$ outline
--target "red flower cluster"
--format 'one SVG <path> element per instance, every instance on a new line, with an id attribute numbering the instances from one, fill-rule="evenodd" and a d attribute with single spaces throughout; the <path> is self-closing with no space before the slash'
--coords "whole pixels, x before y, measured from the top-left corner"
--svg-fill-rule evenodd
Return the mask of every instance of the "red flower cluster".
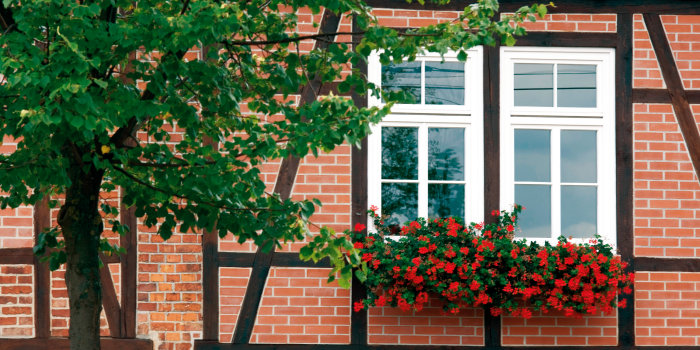
<path id="1" fill-rule="evenodd" d="M 356 312 L 367 306 L 396 306 L 404 310 L 421 310 L 431 294 L 443 301 L 445 311 L 455 313 L 465 307 L 487 306 L 493 315 L 508 314 L 530 318 L 532 309 L 564 311 L 569 316 L 613 312 L 614 308 L 626 306 L 626 299 L 617 300 L 621 293 L 630 293 L 634 275 L 625 271 L 627 264 L 614 254 L 611 247 L 597 239 L 587 244 L 575 244 L 562 237 L 555 246 L 547 243 L 543 246 L 522 240 L 514 242 L 513 233 L 521 207 L 515 206 L 513 212 L 493 212 L 495 223 L 463 226 L 458 219 L 418 219 L 401 228 L 402 237 L 397 240 L 383 238 L 393 232 L 381 223 L 381 219 L 371 210 L 378 232 L 365 236 L 358 234 L 355 247 L 370 268 L 365 284 L 369 287 L 368 298 L 353 305 Z"/>

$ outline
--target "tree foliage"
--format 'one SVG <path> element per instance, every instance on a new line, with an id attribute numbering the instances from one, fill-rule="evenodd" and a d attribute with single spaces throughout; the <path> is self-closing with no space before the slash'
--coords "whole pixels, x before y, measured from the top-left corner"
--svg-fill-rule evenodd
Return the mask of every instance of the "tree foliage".
<path id="1" fill-rule="evenodd" d="M 517 25 L 547 11 L 543 5 L 522 8 L 515 15 L 494 19 L 499 7 L 495 0 L 482 0 L 466 8 L 456 20 L 401 32 L 378 24 L 365 2 L 353 0 L 253 0 L 236 2 L 143 0 L 79 1 L 42 0 L 20 1 L 4 0 L 1 7 L 0 72 L 4 78 L 0 87 L 0 139 L 17 141 L 17 150 L 0 156 L 0 207 L 34 204 L 43 196 L 50 196 L 52 205 L 61 207 L 57 227 L 39 237 L 38 254 L 55 247 L 67 249 L 52 256 L 53 269 L 66 261 L 77 277 L 89 275 L 98 268 L 79 263 L 97 256 L 98 249 L 117 250 L 102 238 L 101 214 L 114 214 L 119 210 L 99 200 L 99 193 L 124 188 L 123 203 L 133 208 L 146 226 L 158 226 L 158 232 L 165 240 L 177 231 L 217 230 L 220 236 L 232 234 L 241 242 L 251 239 L 268 250 L 283 241 L 302 239 L 308 235 L 307 223 L 315 208 L 312 201 L 294 201 L 266 191 L 259 169 L 260 164 L 289 156 L 301 157 L 327 151 L 344 142 L 356 145 L 389 110 L 391 102 L 384 108 L 357 107 L 350 98 L 336 95 L 320 96 L 306 104 L 294 103 L 294 96 L 314 79 L 322 83 L 339 81 L 338 92 L 382 93 L 357 68 L 373 50 L 380 50 L 383 64 L 413 58 L 423 50 L 442 53 L 455 49 L 464 61 L 465 50 L 476 45 L 510 44 L 525 30 Z M 333 34 L 298 35 L 298 12 L 304 8 L 316 14 L 324 10 L 353 18 L 356 43 L 333 41 Z M 305 252 L 309 259 L 332 255 L 338 269 L 345 268 L 347 256 L 339 252 L 352 246 L 326 229 Z M 301 51 L 299 41 L 328 41 L 327 48 Z M 401 93 L 384 94 L 385 102 L 401 98 Z M 115 231 L 125 231 L 117 220 L 110 221 Z M 194 50 L 202 51 L 198 58 L 187 56 Z"/>

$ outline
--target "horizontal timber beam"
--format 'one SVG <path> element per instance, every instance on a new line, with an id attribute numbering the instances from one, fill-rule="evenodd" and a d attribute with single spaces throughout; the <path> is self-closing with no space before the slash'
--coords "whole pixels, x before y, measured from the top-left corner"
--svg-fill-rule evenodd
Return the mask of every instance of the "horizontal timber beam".
<path id="1" fill-rule="evenodd" d="M 195 340 L 195 350 L 306 350 L 466 350 L 521 350 L 525 348 L 528 350 L 605 350 L 615 349 L 636 350 L 649 350 L 651 347 L 637 346 L 542 346 L 512 347 L 507 346 L 497 347 L 463 346 L 410 345 L 364 345 L 342 344 L 231 344 L 226 344 L 207 341 Z M 652 349 L 677 350 L 698 350 L 699 347 L 691 346 L 657 346 Z"/>
<path id="2" fill-rule="evenodd" d="M 20 339 L 0 339 L 0 349 L 7 350 L 44 350 L 48 349 L 55 350 L 70 350 L 69 338 L 48 338 L 40 339 L 36 338 Z M 153 350 L 153 342 L 148 339 L 127 339 L 105 338 L 101 338 L 100 343 L 102 350 Z"/>
<path id="3" fill-rule="evenodd" d="M 557 7 L 548 9 L 550 13 L 640 13 L 678 14 L 700 14 L 700 5 L 697 1 L 689 0 L 641 0 L 637 1 L 629 0 L 559 0 L 554 2 Z M 474 1 L 452 1 L 448 4 L 442 5 L 427 2 L 422 6 L 417 0 L 409 3 L 404 0 L 368 0 L 367 4 L 372 7 L 379 8 L 409 9 L 422 10 L 442 10 L 461 11 Z M 520 0 L 500 0 L 500 12 L 512 12 L 523 6 L 531 6 L 534 1 Z"/>
<path id="4" fill-rule="evenodd" d="M 634 260 L 635 271 L 667 272 L 700 272 L 700 259 L 677 258 L 635 257 Z"/>
<path id="5" fill-rule="evenodd" d="M 670 104 L 672 103 L 671 98 L 669 94 L 667 89 L 645 89 L 640 88 L 636 89 L 633 89 L 633 103 L 649 103 Z M 685 93 L 689 104 L 700 104 L 700 90 L 686 90 Z"/>
<path id="6" fill-rule="evenodd" d="M 34 256 L 32 248 L 5 248 L 0 250 L 0 264 L 33 264 L 34 260 Z"/>
<path id="7" fill-rule="evenodd" d="M 280 252 L 274 254 L 271 261 L 271 266 L 278 267 L 289 267 L 330 268 L 331 266 L 329 259 L 324 259 L 316 263 L 312 261 L 304 261 L 299 257 L 299 253 L 289 252 Z M 255 253 L 239 252 L 218 252 L 218 262 L 220 267 L 230 267 L 249 268 L 253 267 L 255 257 Z"/>
<path id="8" fill-rule="evenodd" d="M 516 46 L 529 46 L 574 47 L 596 47 L 615 48 L 617 44 L 617 33 L 581 32 L 545 32 L 531 31 L 524 36 L 516 37 Z"/>

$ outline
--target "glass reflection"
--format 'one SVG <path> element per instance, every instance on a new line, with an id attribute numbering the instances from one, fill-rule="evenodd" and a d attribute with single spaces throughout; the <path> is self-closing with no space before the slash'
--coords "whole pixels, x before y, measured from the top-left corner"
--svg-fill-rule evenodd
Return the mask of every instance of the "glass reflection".
<path id="1" fill-rule="evenodd" d="M 425 104 L 455 105 L 464 105 L 465 93 L 465 64 L 462 62 L 431 62 L 425 61 Z"/>
<path id="2" fill-rule="evenodd" d="M 520 216 L 518 225 L 520 229 L 516 231 L 516 237 L 545 238 L 551 238 L 551 186 L 547 185 L 515 185 L 515 203 L 521 205 L 525 208 Z"/>
<path id="3" fill-rule="evenodd" d="M 408 179 L 415 180 L 418 176 L 418 149 L 417 145 L 418 133 L 418 128 L 400 127 L 382 127 L 382 179 Z"/>
<path id="4" fill-rule="evenodd" d="M 407 94 L 408 101 L 404 101 L 401 103 L 406 103 L 417 104 L 421 103 L 421 62 L 406 62 L 398 64 L 382 65 L 382 89 L 391 92 L 397 92 L 402 91 Z"/>
<path id="5" fill-rule="evenodd" d="M 465 149 L 464 128 L 429 128 L 429 155 L 428 174 L 430 180 L 455 180 L 460 181 L 464 180 L 465 160 Z"/>
<path id="6" fill-rule="evenodd" d="M 553 64 L 532 64 L 516 63 L 514 67 L 514 106 L 534 106 L 553 107 Z"/>
<path id="7" fill-rule="evenodd" d="M 465 208 L 464 202 L 465 198 L 465 186 L 461 184 L 429 184 L 428 187 L 428 215 L 430 218 L 439 217 L 448 217 L 452 216 L 464 218 Z"/>
<path id="8" fill-rule="evenodd" d="M 596 107 L 596 65 L 581 65 L 559 64 L 557 68 L 557 106 L 562 107 Z"/>
<path id="9" fill-rule="evenodd" d="M 561 133 L 561 178 L 563 182 L 595 183 L 597 178 L 597 166 L 596 131 L 590 130 L 563 130 Z"/>
<path id="10" fill-rule="evenodd" d="M 415 220 L 418 215 L 417 209 L 418 195 L 418 184 L 414 183 L 383 183 L 381 190 L 382 203 L 381 208 L 382 215 L 386 217 L 385 222 L 388 226 L 400 225 L 410 220 Z"/>
<path id="11" fill-rule="evenodd" d="M 514 145 L 515 181 L 531 181 L 546 182 L 550 181 L 550 130 L 520 129 L 514 130 Z"/>
<path id="12" fill-rule="evenodd" d="M 571 236 L 575 238 L 591 238 L 597 231 L 597 188 L 594 186 L 562 186 L 561 191 L 561 204 L 562 208 L 561 217 L 561 231 L 563 236 L 567 237 Z"/>

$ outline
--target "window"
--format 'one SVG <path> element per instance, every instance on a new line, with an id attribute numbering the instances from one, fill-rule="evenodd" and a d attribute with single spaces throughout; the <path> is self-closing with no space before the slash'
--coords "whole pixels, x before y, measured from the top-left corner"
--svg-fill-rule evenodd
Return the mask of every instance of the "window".
<path id="1" fill-rule="evenodd" d="M 505 209 L 517 203 L 525 207 L 520 219 L 520 229 L 515 235 L 538 241 L 552 240 L 561 235 L 586 240 L 598 232 L 608 242 L 615 243 L 615 215 L 614 50 L 606 49 L 508 47 L 501 49 L 501 205 Z"/>
<path id="2" fill-rule="evenodd" d="M 483 214 L 483 182 L 482 73 L 481 48 L 469 50 L 467 62 L 459 62 L 454 53 L 445 55 L 444 59 L 438 55 L 428 54 L 421 56 L 414 61 L 399 64 L 381 65 L 378 54 L 371 56 L 368 66 L 369 80 L 387 90 L 403 90 L 412 98 L 408 103 L 395 105 L 391 114 L 373 128 L 368 140 L 368 204 L 380 207 L 380 213 L 387 216 L 387 225 L 398 225 L 418 217 L 459 216 L 468 221 L 481 221 Z M 381 100 L 370 96 L 369 105 L 380 106 Z"/>

